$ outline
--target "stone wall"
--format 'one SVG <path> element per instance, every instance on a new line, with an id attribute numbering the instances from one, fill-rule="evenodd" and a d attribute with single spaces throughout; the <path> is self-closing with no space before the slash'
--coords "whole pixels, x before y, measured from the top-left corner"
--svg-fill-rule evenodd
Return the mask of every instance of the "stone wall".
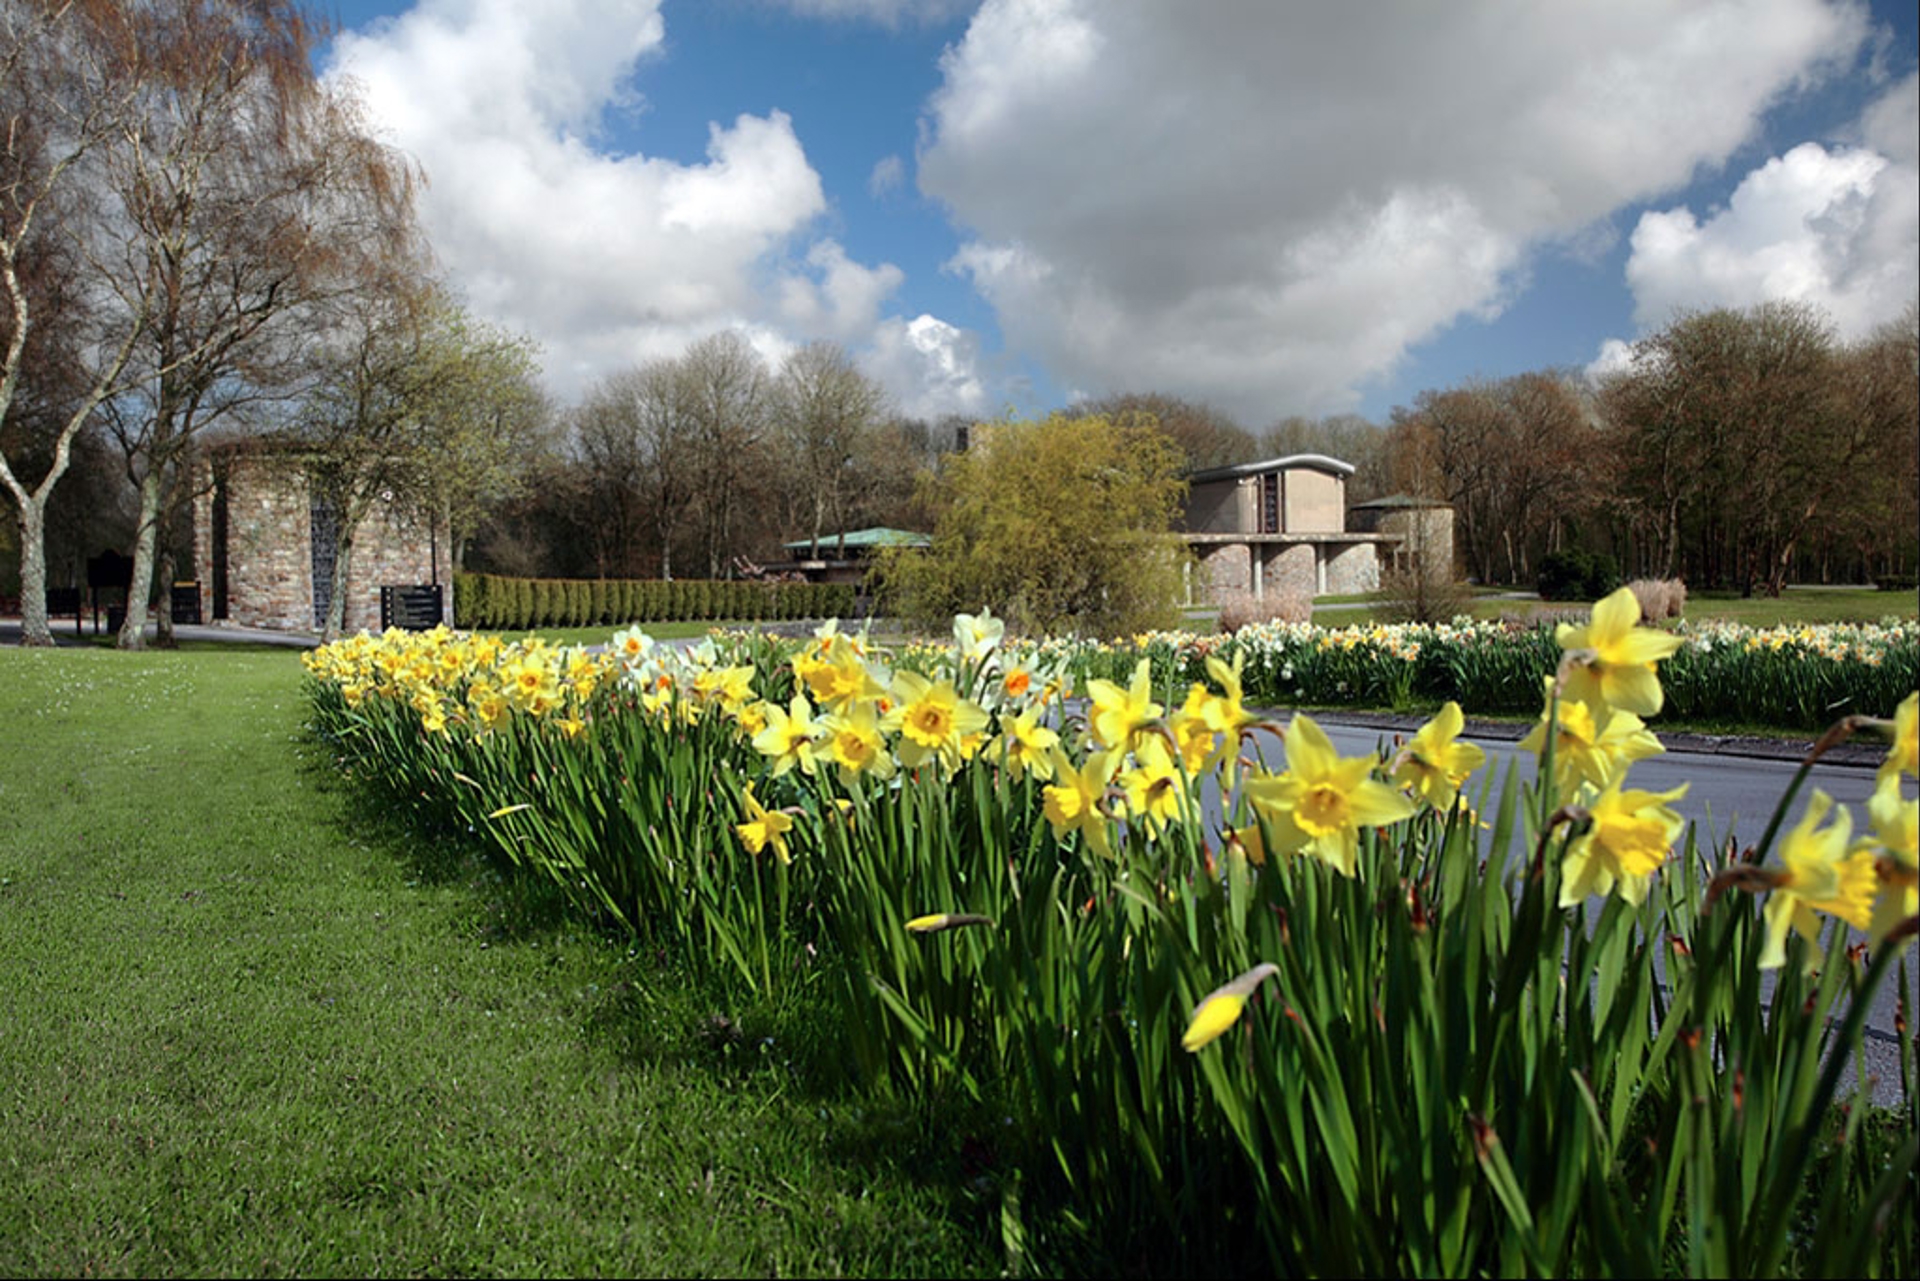
<path id="1" fill-rule="evenodd" d="M 1374 543 L 1360 542 L 1343 545 L 1330 545 L 1324 567 L 1323 595 L 1345 595 L 1376 591 L 1379 587 L 1381 550 Z"/>
<path id="2" fill-rule="evenodd" d="M 447 542 L 444 530 L 430 532 L 426 521 L 406 518 L 392 504 L 376 502 L 375 509 L 360 525 L 352 552 L 345 631 L 379 630 L 381 585 L 416 585 L 435 581 L 434 548 L 429 538 L 437 534 L 440 556 L 445 557 Z M 442 604 L 450 623 L 451 585 L 443 591 Z M 444 565 L 438 567 L 442 584 L 451 584 Z"/>
<path id="3" fill-rule="evenodd" d="M 1316 554 L 1313 544 L 1262 544 L 1253 550 L 1262 558 L 1261 597 L 1279 595 L 1310 600 L 1316 592 Z"/>
<path id="4" fill-rule="evenodd" d="M 294 454 L 258 450 L 225 452 L 201 461 L 194 510 L 194 557 L 202 583 L 203 608 L 209 621 L 304 633 L 318 632 L 313 504 L 308 479 Z M 426 522 L 409 519 L 389 504 L 378 503 L 356 533 L 347 585 L 346 632 L 380 628 L 380 586 L 435 582 L 435 536 L 441 549 L 447 547 L 444 528 L 429 531 Z M 321 596 L 327 591 L 323 546 Z M 451 577 L 442 564 L 437 575 L 443 584 Z"/>
<path id="5" fill-rule="evenodd" d="M 1214 602 L 1234 594 L 1250 593 L 1252 589 L 1251 559 L 1248 546 L 1242 542 L 1195 548 L 1200 569 L 1196 577 L 1199 586 L 1198 599 L 1207 602 Z"/>

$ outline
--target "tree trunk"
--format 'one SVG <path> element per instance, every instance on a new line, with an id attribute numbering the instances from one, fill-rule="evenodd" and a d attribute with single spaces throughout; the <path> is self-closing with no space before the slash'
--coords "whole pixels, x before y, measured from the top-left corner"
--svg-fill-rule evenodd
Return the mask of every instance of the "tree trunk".
<path id="1" fill-rule="evenodd" d="M 1663 579 L 1672 580 L 1675 576 L 1675 568 L 1679 542 L 1679 503 L 1676 497 L 1669 501 L 1664 541 L 1665 545 L 1664 567 L 1662 575 Z"/>
<path id="2" fill-rule="evenodd" d="M 163 649 L 177 648 L 172 615 L 172 586 L 176 571 L 176 560 L 170 539 L 161 545 L 157 557 L 157 580 L 161 585 L 161 597 L 158 609 L 155 615 L 156 629 L 155 647 Z"/>
<path id="3" fill-rule="evenodd" d="M 22 645 L 48 648 L 55 643 L 51 634 L 46 606 L 46 574 L 44 528 L 45 519 L 44 498 L 35 496 L 19 504 L 17 526 L 20 532 L 20 571 L 22 626 Z"/>
<path id="4" fill-rule="evenodd" d="M 146 648 L 144 632 L 148 614 L 148 601 L 153 577 L 161 501 L 161 480 L 158 467 L 149 467 L 139 485 L 140 511 L 133 554 L 132 574 L 127 594 L 126 616 L 116 640 L 116 647 L 123 650 L 142 650 Z"/>
<path id="5" fill-rule="evenodd" d="M 331 593 L 321 639 L 323 645 L 339 639 L 344 630 L 348 578 L 353 541 L 350 525 L 342 519 L 335 541 L 335 554 L 331 577 Z"/>

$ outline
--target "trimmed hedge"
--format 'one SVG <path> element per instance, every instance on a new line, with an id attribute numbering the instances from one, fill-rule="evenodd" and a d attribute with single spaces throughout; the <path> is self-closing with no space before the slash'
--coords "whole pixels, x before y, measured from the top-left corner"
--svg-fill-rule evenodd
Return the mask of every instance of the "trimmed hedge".
<path id="1" fill-rule="evenodd" d="M 623 626 L 633 623 L 712 620 L 759 621 L 853 616 L 857 593 L 853 585 L 725 580 L 550 580 L 461 573 L 453 577 L 455 625 L 471 629 L 514 631 L 540 627 Z"/>

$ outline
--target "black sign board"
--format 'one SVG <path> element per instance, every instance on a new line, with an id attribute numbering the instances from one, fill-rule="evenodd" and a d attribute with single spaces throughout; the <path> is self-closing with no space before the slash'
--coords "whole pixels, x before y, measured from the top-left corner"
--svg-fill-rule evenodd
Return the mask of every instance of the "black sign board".
<path id="1" fill-rule="evenodd" d="M 171 588 L 171 618 L 173 623 L 199 625 L 202 621 L 200 582 L 195 581 L 176 581 Z"/>
<path id="2" fill-rule="evenodd" d="M 133 559 L 110 549 L 97 556 L 87 559 L 87 584 L 92 589 L 112 588 L 129 589 L 132 579 Z"/>
<path id="3" fill-rule="evenodd" d="M 438 584 L 420 585 L 385 585 L 381 587 L 381 626 L 383 630 L 393 627 L 409 630 L 428 630 L 441 623 L 443 616 L 443 587 Z"/>

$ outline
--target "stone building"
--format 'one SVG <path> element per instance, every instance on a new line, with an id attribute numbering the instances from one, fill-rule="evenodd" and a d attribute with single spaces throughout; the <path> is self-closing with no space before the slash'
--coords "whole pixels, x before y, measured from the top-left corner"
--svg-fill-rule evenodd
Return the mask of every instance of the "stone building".
<path id="1" fill-rule="evenodd" d="M 1384 566 L 1402 573 L 1417 573 L 1431 569 L 1451 580 L 1454 572 L 1453 508 L 1443 501 L 1396 494 L 1350 507 L 1347 520 L 1353 530 L 1395 535 L 1401 540 L 1383 553 Z"/>
<path id="2" fill-rule="evenodd" d="M 1183 535 L 1197 564 L 1189 581 L 1188 604 L 1214 604 L 1239 593 L 1262 599 L 1269 594 L 1327 595 L 1369 592 L 1379 588 L 1382 558 L 1389 560 L 1404 536 L 1396 531 L 1348 530 L 1345 493 L 1347 480 L 1356 471 L 1352 465 L 1320 454 L 1298 454 L 1257 462 L 1210 469 L 1190 475 Z"/>
<path id="3" fill-rule="evenodd" d="M 251 442 L 207 450 L 197 462 L 193 516 L 194 560 L 202 579 L 203 608 L 210 621 L 294 632 L 317 632 L 324 623 L 332 588 L 333 536 L 339 518 L 331 506 L 315 495 L 298 451 Z M 390 501 L 379 503 L 357 531 L 352 551 L 343 624 L 347 632 L 381 628 L 381 587 L 447 583 L 451 571 L 444 561 L 449 544 L 444 521 L 425 521 Z M 451 590 L 442 589 L 443 615 L 450 623 Z"/>

